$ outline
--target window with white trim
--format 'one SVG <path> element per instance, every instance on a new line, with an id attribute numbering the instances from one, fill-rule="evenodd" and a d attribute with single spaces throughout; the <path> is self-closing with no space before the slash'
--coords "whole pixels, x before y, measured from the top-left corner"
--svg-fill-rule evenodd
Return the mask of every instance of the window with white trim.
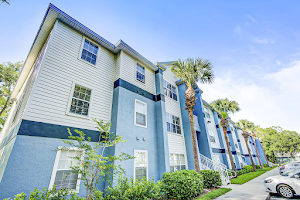
<path id="1" fill-rule="evenodd" d="M 239 149 L 238 144 L 236 140 L 234 140 L 235 148 L 238 149 Z"/>
<path id="2" fill-rule="evenodd" d="M 170 98 L 175 100 L 176 102 L 177 100 L 177 98 L 176 87 L 172 85 L 168 82 L 164 80 L 163 82 L 164 84 L 164 92 L 165 96 L 169 97 Z"/>
<path id="3" fill-rule="evenodd" d="M 210 116 L 209 111 L 205 106 L 204 108 L 204 112 L 203 115 L 204 113 L 204 118 L 206 118 L 210 119 Z"/>
<path id="4" fill-rule="evenodd" d="M 141 101 L 137 100 L 135 100 L 135 125 L 142 126 L 146 127 L 147 125 L 147 104 Z"/>
<path id="5" fill-rule="evenodd" d="M 217 142 L 215 140 L 215 136 L 213 131 L 212 130 L 208 130 L 210 141 L 214 143 Z"/>
<path id="6" fill-rule="evenodd" d="M 177 134 L 181 134 L 180 118 L 168 113 L 166 113 L 167 129 L 168 132 L 177 133 Z"/>
<path id="7" fill-rule="evenodd" d="M 185 157 L 184 154 L 169 154 L 170 160 L 170 172 L 173 172 L 186 169 Z"/>
<path id="8" fill-rule="evenodd" d="M 81 55 L 81 59 L 82 59 L 94 65 L 96 64 L 97 55 L 98 51 L 98 46 L 86 39 L 84 39 L 84 42 Z"/>
<path id="9" fill-rule="evenodd" d="M 73 94 L 71 101 L 71 104 L 69 110 L 70 113 L 78 114 L 79 115 L 88 116 L 89 112 L 90 103 L 91 95 L 91 89 L 75 84 Z"/>
<path id="10" fill-rule="evenodd" d="M 74 157 L 78 157 L 82 159 L 83 159 L 83 154 L 82 150 L 81 150 L 74 148 L 63 149 L 63 146 L 58 148 L 62 150 L 57 151 L 57 153 L 55 161 L 51 178 L 49 188 L 51 188 L 55 185 L 56 185 L 56 189 L 60 190 L 64 188 L 76 190 L 78 192 L 79 190 L 81 174 L 76 174 L 74 170 L 70 167 L 73 166 L 80 166 L 80 161 L 74 158 Z"/>
<path id="11" fill-rule="evenodd" d="M 134 150 L 134 180 L 140 180 L 144 178 L 148 178 L 148 151 L 142 150 Z"/>
<path id="12" fill-rule="evenodd" d="M 136 76 L 137 80 L 143 83 L 145 83 L 145 68 L 138 63 L 137 62 L 136 71 Z"/>

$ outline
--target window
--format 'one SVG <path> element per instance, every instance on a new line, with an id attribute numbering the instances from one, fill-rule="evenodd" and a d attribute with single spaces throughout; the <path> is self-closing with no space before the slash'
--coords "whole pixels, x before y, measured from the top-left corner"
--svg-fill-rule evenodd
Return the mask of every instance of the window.
<path id="1" fill-rule="evenodd" d="M 80 179 L 81 175 L 80 174 L 76 174 L 71 168 L 71 166 L 80 166 L 80 162 L 73 157 L 78 156 L 83 159 L 83 154 L 81 150 L 74 148 L 63 149 L 63 146 L 58 148 L 62 150 L 57 151 L 57 153 L 55 161 L 51 178 L 49 188 L 52 188 L 54 184 L 58 190 L 64 189 L 63 188 L 76 190 L 78 193 L 80 184 Z"/>
<path id="2" fill-rule="evenodd" d="M 204 111 L 203 115 L 204 113 L 204 118 L 206 118 L 210 119 L 209 109 L 208 111 L 208 109 L 204 107 Z"/>
<path id="3" fill-rule="evenodd" d="M 186 169 L 185 158 L 183 154 L 171 154 L 169 155 L 170 157 L 170 172 L 179 171 L 177 170 L 182 170 Z"/>
<path id="4" fill-rule="evenodd" d="M 147 104 L 143 102 L 136 100 L 135 101 L 135 125 L 142 126 L 146 127 L 147 125 Z"/>
<path id="5" fill-rule="evenodd" d="M 212 130 L 208 130 L 210 141 L 215 143 L 216 141 L 215 142 L 215 137 L 213 131 Z"/>
<path id="6" fill-rule="evenodd" d="M 170 132 L 174 133 L 181 134 L 180 120 L 179 117 L 177 117 L 173 115 L 166 113 L 167 123 L 167 131 Z"/>
<path id="7" fill-rule="evenodd" d="M 137 80 L 143 83 L 145 83 L 145 68 L 139 64 L 137 62 L 136 76 Z"/>
<path id="8" fill-rule="evenodd" d="M 91 89 L 75 84 L 72 98 L 69 112 L 72 113 L 84 116 L 88 116 L 89 112 L 90 101 L 91 97 Z"/>
<path id="9" fill-rule="evenodd" d="M 94 44 L 86 39 L 85 38 L 82 51 L 81 58 L 82 59 L 94 65 L 96 64 L 97 55 L 98 51 L 98 46 Z"/>
<path id="10" fill-rule="evenodd" d="M 177 100 L 177 98 L 176 87 L 172 85 L 166 81 L 164 79 L 164 92 L 165 96 L 169 97 L 170 98 L 175 100 L 176 102 Z"/>
<path id="11" fill-rule="evenodd" d="M 148 153 L 147 151 L 139 150 L 135 150 L 134 153 L 134 180 L 140 180 L 145 177 L 146 178 L 148 178 Z"/>

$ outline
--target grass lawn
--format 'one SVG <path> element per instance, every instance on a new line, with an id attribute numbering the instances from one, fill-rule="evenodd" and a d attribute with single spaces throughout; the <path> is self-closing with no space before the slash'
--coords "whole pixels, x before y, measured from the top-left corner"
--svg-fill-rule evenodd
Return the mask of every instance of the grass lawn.
<path id="1" fill-rule="evenodd" d="M 204 195 L 197 198 L 194 200 L 207 200 L 214 199 L 230 191 L 231 190 L 233 189 L 229 188 L 218 188 L 220 189 L 213 190 Z"/>
<path id="2" fill-rule="evenodd" d="M 231 178 L 231 183 L 234 184 L 243 184 L 261 175 L 267 171 L 268 170 L 261 169 L 263 170 L 259 170 L 256 172 L 252 172 L 241 175 L 236 178 L 232 179 Z"/>

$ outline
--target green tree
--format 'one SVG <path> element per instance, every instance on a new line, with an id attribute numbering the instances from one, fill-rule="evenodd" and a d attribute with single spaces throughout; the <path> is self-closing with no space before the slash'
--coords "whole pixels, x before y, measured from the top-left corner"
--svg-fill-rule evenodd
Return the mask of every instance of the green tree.
<path id="1" fill-rule="evenodd" d="M 1 64 L 0 65 L 0 132 L 2 129 L 6 119 L 12 103 L 10 99 L 10 96 L 19 76 L 21 68 L 23 64 L 23 62 L 22 61 L 14 63 L 8 62 Z"/>
<path id="2" fill-rule="evenodd" d="M 228 118 L 227 120 L 229 114 L 233 114 L 238 111 L 240 110 L 239 105 L 236 101 L 231 101 L 226 98 L 224 99 L 218 99 L 210 103 L 210 106 L 217 112 L 221 115 L 221 125 L 223 128 L 223 130 L 229 154 L 230 162 L 231 162 L 232 170 L 236 171 L 230 146 L 229 141 L 227 134 L 228 120 Z"/>
<path id="3" fill-rule="evenodd" d="M 78 165 L 71 165 L 71 169 L 77 174 L 81 174 L 81 180 L 83 180 L 86 187 L 86 199 L 90 200 L 99 198 L 103 194 L 97 190 L 97 184 L 99 184 L 99 181 L 103 181 L 110 180 L 110 178 L 118 173 L 125 173 L 124 169 L 120 165 L 119 163 L 126 160 L 135 158 L 123 152 L 119 155 L 106 155 L 106 149 L 114 146 L 118 144 L 126 141 L 121 139 L 121 136 L 119 136 L 110 131 L 111 127 L 111 122 L 105 123 L 102 120 L 98 121 L 95 118 L 94 120 L 97 124 L 96 128 L 100 131 L 99 142 L 91 142 L 91 138 L 86 138 L 84 132 L 77 130 L 73 131 L 79 135 L 75 137 L 68 128 L 69 135 L 69 140 L 63 140 L 64 143 L 68 144 L 72 147 L 75 147 L 81 150 L 73 159 L 77 160 Z M 67 150 L 71 147 L 63 147 L 64 150 Z M 61 148 L 56 150 L 62 150 Z"/>
<path id="4" fill-rule="evenodd" d="M 212 69 L 212 63 L 208 60 L 204 60 L 200 58 L 192 59 L 194 58 L 188 58 L 185 60 L 180 60 L 180 59 L 175 62 L 171 68 L 171 72 L 173 72 L 175 76 L 179 78 L 186 84 L 187 90 L 185 91 L 186 107 L 185 109 L 188 111 L 189 115 L 191 133 L 194 163 L 194 167 L 197 172 L 200 173 L 200 169 L 198 156 L 198 152 L 195 132 L 194 123 L 193 111 L 196 104 L 196 96 L 195 98 L 196 93 L 194 90 L 194 86 L 196 86 L 197 82 L 206 83 L 212 83 L 214 79 L 214 73 Z"/>
<path id="5" fill-rule="evenodd" d="M 238 121 L 237 124 L 241 129 L 242 127 L 243 133 L 244 134 L 242 134 L 245 140 L 246 145 L 248 152 L 254 171 L 257 171 L 255 165 L 254 161 L 253 160 L 251 152 L 248 145 L 248 137 L 250 136 L 247 132 L 247 131 L 251 131 L 252 128 L 251 128 L 254 124 L 251 122 L 245 119 L 242 119 Z"/>
<path id="6" fill-rule="evenodd" d="M 292 160 L 293 160 L 296 153 L 300 152 L 300 137 L 298 133 L 294 131 L 283 130 L 283 131 L 279 133 L 279 138 L 273 143 L 275 144 L 273 148 L 275 148 L 277 152 L 279 152 L 288 153 L 290 156 Z"/>

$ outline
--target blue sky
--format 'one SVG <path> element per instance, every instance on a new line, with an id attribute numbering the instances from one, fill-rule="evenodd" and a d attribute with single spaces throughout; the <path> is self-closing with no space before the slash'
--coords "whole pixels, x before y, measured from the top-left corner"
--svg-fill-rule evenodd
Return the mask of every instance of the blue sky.
<path id="1" fill-rule="evenodd" d="M 214 85 L 199 85 L 204 91 L 203 98 L 209 102 L 215 99 L 228 97 L 230 99 L 238 101 L 242 110 L 231 117 L 235 120 L 246 118 L 263 127 L 278 125 L 289 130 L 294 130 L 300 133 L 300 129 L 297 115 L 300 111 L 298 104 L 300 96 L 300 34 L 299 20 L 300 16 L 300 1 L 275 1 L 235 1 L 231 0 L 207 1 L 178 1 L 174 0 L 156 1 L 102 1 L 52 0 L 53 4 L 109 41 L 115 44 L 120 38 L 152 62 L 161 61 L 171 61 L 179 58 L 184 59 L 188 57 L 200 57 L 211 60 L 214 65 L 216 79 Z M 0 62 L 25 60 L 46 10 L 50 2 L 41 0 L 10 0 L 11 6 L 1 4 L 0 9 Z"/>

